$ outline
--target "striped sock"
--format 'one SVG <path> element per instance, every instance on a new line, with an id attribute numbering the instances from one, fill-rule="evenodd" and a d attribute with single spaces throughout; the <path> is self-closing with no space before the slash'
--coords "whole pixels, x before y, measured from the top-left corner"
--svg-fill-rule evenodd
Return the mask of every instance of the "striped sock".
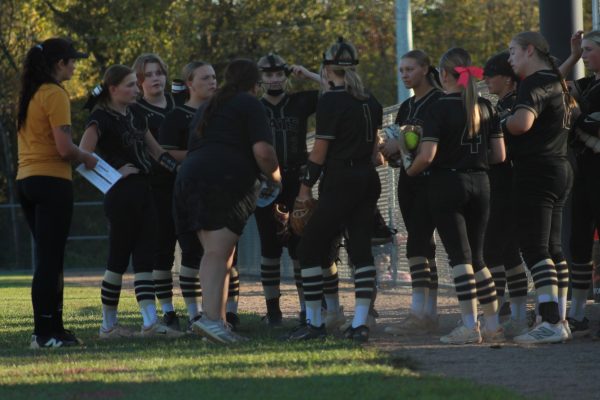
<path id="1" fill-rule="evenodd" d="M 330 266 L 326 268 L 322 267 L 323 277 L 323 293 L 327 306 L 328 310 L 339 310 L 339 279 L 337 265 L 334 261 Z"/>
<path id="2" fill-rule="evenodd" d="M 531 270 L 531 274 L 536 290 L 539 314 L 542 318 L 542 320 L 554 324 L 560 321 L 560 313 L 558 305 L 558 280 L 555 265 L 551 259 L 544 259 L 534 264 Z"/>
<path id="3" fill-rule="evenodd" d="M 494 281 L 492 277 L 491 273 L 487 267 L 484 266 L 475 273 L 476 291 L 478 300 L 484 314 L 486 330 L 494 332 L 499 328 L 498 307 L 497 295 Z"/>
<path id="4" fill-rule="evenodd" d="M 511 318 L 517 320 L 522 321 L 526 319 L 526 309 L 528 286 L 528 278 L 526 273 L 524 263 L 513 266 L 505 266 L 506 277 L 507 281 L 507 286 L 510 299 L 511 314 Z"/>
<path id="5" fill-rule="evenodd" d="M 429 296 L 429 291 L 431 284 L 430 270 L 427 258 L 423 257 L 412 257 L 408 259 L 411 278 L 412 293 L 410 310 L 413 315 L 422 316 L 424 313 L 424 308 Z"/>
<path id="6" fill-rule="evenodd" d="M 186 305 L 189 319 L 191 320 L 199 314 L 201 307 L 201 298 L 202 294 L 199 276 L 199 269 L 188 267 L 182 265 L 180 269 L 179 279 L 182 296 Z"/>
<path id="7" fill-rule="evenodd" d="M 430 281 L 429 292 L 427 300 L 424 309 L 425 315 L 426 315 L 432 318 L 437 318 L 437 308 L 438 286 L 438 280 L 437 263 L 435 257 L 428 260 L 430 272 Z"/>
<path id="8" fill-rule="evenodd" d="M 569 313 L 569 317 L 581 321 L 585 316 L 585 307 L 587 300 L 588 292 L 592 281 L 593 269 L 593 265 L 591 261 L 587 263 L 581 264 L 572 263 L 571 268 L 571 283 L 572 287 L 571 306 Z"/>
<path id="9" fill-rule="evenodd" d="M 103 317 L 102 326 L 106 331 L 111 329 L 117 324 L 117 311 L 122 285 L 122 274 L 121 274 L 106 270 L 101 284 L 101 293 L 102 311 Z"/>
<path id="10" fill-rule="evenodd" d="M 362 325 L 366 325 L 369 311 L 372 300 L 375 287 L 376 271 L 375 267 L 371 265 L 356 267 L 354 275 L 355 293 L 355 312 L 351 327 L 355 328 Z"/>
<path id="11" fill-rule="evenodd" d="M 228 296 L 226 304 L 226 312 L 229 312 L 237 314 L 239 301 L 240 285 L 239 272 L 236 266 L 232 266 L 230 273 L 229 283 L 228 290 Z"/>
<path id="12" fill-rule="evenodd" d="M 303 267 L 301 271 L 306 308 L 306 318 L 309 323 L 314 326 L 319 327 L 322 325 L 321 306 L 323 295 L 323 281 L 322 268 L 319 266 L 310 266 L 306 267 Z"/>
<path id="13" fill-rule="evenodd" d="M 280 297 L 280 258 L 272 258 L 262 257 L 261 262 L 260 273 L 261 281 L 263 288 L 265 299 L 268 300 Z"/>
<path id="14" fill-rule="evenodd" d="M 504 303 L 505 290 L 507 281 L 505 268 L 504 265 L 498 265 L 496 266 L 488 267 L 494 282 L 495 287 L 497 295 L 498 305 L 498 309 L 500 309 Z"/>
<path id="15" fill-rule="evenodd" d="M 301 269 L 300 264 L 298 259 L 292 259 L 294 274 L 294 279 L 297 290 L 299 302 L 300 310 L 305 312 L 306 308 L 302 284 L 302 280 Z"/>
<path id="16" fill-rule="evenodd" d="M 472 329 L 475 327 L 475 323 L 477 316 L 477 298 L 476 283 L 473 268 L 473 266 L 469 264 L 459 264 L 452 267 L 454 283 L 463 322 L 467 328 Z"/>
<path id="17" fill-rule="evenodd" d="M 569 283 L 569 272 L 567 262 L 563 260 L 557 263 L 556 264 L 557 281 L 558 294 L 559 314 L 561 320 L 565 320 L 567 312 L 567 295 Z"/>
<path id="18" fill-rule="evenodd" d="M 144 322 L 144 326 L 147 327 L 153 325 L 157 320 L 155 300 L 155 292 L 153 276 L 153 272 L 140 272 L 134 274 L 134 286 L 136 297 Z"/>
<path id="19" fill-rule="evenodd" d="M 173 302 L 173 283 L 172 274 L 171 270 L 160 270 L 154 269 L 152 273 L 155 289 L 157 299 L 161 306 L 163 313 L 174 311 Z"/>

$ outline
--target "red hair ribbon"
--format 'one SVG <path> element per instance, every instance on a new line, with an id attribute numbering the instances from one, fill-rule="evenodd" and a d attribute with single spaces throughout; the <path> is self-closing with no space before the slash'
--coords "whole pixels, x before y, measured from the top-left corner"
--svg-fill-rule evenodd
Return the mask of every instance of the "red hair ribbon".
<path id="1" fill-rule="evenodd" d="M 454 70 L 459 74 L 458 85 L 466 88 L 468 84 L 469 76 L 473 76 L 478 79 L 483 79 L 483 69 L 479 67 L 475 66 L 469 66 L 467 67 L 455 67 Z"/>

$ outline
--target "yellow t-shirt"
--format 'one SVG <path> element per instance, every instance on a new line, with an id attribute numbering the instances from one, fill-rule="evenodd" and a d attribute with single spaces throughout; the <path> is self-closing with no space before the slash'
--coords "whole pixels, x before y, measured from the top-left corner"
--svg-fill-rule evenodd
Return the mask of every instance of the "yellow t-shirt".
<path id="1" fill-rule="evenodd" d="M 55 84 L 42 84 L 29 103 L 25 122 L 17 134 L 18 140 L 18 165 L 17 180 L 33 176 L 49 176 L 72 180 L 72 170 L 70 161 L 63 160 L 58 152 L 52 131 L 52 128 L 65 125 L 71 125 L 70 101 L 68 94 L 65 89 Z"/>

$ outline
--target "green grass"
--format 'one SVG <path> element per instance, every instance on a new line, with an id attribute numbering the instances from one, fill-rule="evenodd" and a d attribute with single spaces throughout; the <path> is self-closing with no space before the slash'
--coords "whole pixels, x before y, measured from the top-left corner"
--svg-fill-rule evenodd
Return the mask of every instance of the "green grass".
<path id="1" fill-rule="evenodd" d="M 0 399 L 172 399 L 176 398 L 211 399 L 269 399 L 398 399 L 402 398 L 449 399 L 494 399 L 519 398 L 515 394 L 501 388 L 485 388 L 465 381 L 420 375 L 408 367 L 414 364 L 411 360 L 394 359 L 383 353 L 331 338 L 323 342 L 287 343 L 276 340 L 277 332 L 271 332 L 261 326 L 259 316 L 242 314 L 243 333 L 254 338 L 251 342 L 232 347 L 212 345 L 192 336 L 173 341 L 159 340 L 127 340 L 112 342 L 99 342 L 96 338 L 101 316 L 100 309 L 99 288 L 67 284 L 65 302 L 67 327 L 75 330 L 86 343 L 85 347 L 38 351 L 28 350 L 32 325 L 30 295 L 30 276 L 2 275 L 0 279 L 0 299 L 5 303 L 0 318 Z M 125 326 L 137 326 L 140 320 L 132 291 L 122 293 L 120 320 Z"/>

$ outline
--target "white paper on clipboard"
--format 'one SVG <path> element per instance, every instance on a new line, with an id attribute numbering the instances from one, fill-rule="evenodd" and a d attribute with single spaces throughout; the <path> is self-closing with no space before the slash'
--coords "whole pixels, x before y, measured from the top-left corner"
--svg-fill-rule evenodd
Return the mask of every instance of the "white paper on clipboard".
<path id="1" fill-rule="evenodd" d="M 75 170 L 104 194 L 123 176 L 120 173 L 102 159 L 97 154 L 93 153 L 92 154 L 98 161 L 94 169 L 86 169 L 84 165 L 80 164 Z"/>

